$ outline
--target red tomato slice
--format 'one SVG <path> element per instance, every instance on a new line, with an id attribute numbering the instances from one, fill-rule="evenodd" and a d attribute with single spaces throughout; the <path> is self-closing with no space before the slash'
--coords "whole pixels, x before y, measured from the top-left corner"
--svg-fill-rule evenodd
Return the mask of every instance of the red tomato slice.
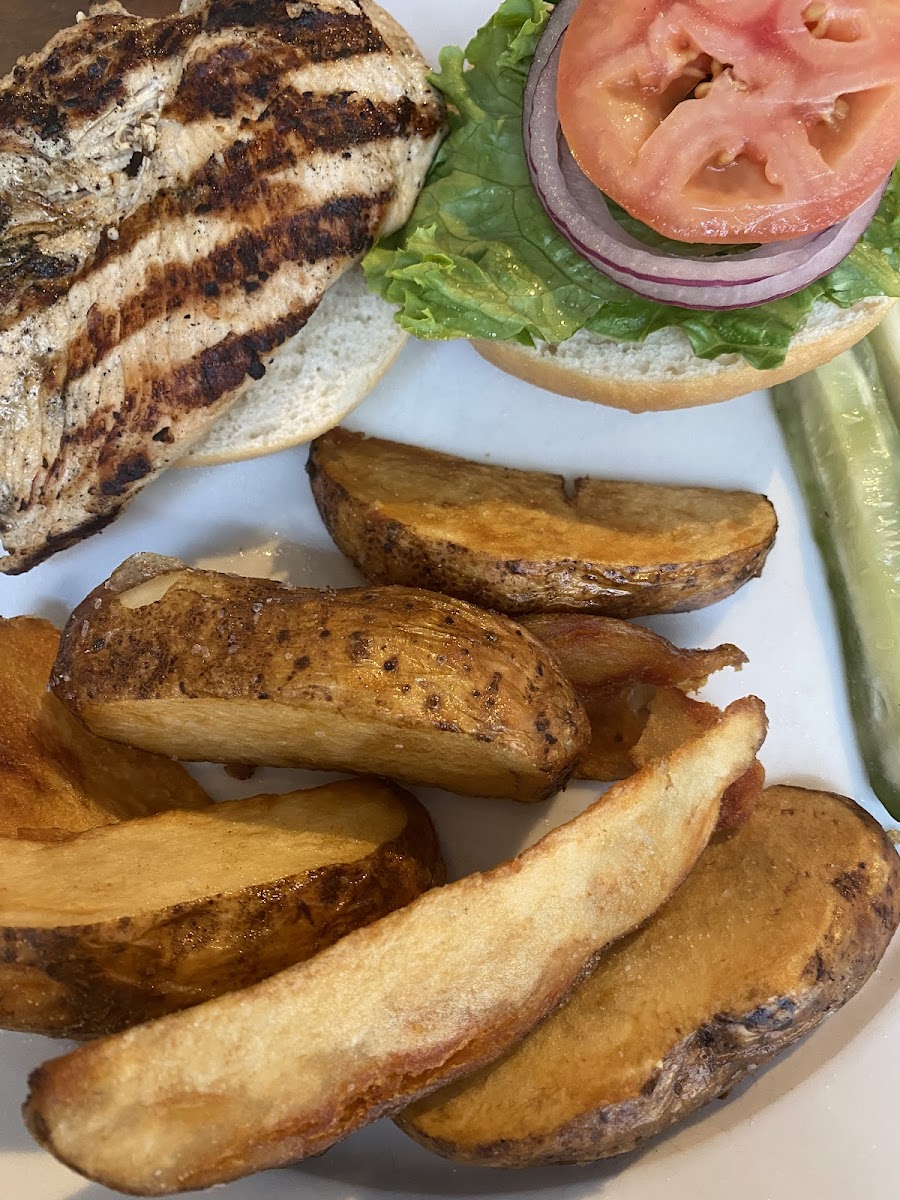
<path id="1" fill-rule="evenodd" d="M 564 38 L 559 66 L 558 107 L 561 128 L 581 169 L 602 191 L 657 232 L 680 241 L 714 243 L 774 242 L 818 231 L 846 217 L 876 190 L 900 157 L 900 0 L 601 0 L 582 0 Z"/>

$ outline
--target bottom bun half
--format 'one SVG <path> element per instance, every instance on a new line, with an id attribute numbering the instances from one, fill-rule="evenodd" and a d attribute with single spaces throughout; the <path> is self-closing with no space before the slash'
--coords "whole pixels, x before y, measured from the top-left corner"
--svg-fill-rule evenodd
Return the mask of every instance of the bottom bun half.
<path id="1" fill-rule="evenodd" d="M 369 290 L 361 268 L 355 267 L 344 274 L 330 287 L 303 330 L 283 344 L 266 363 L 266 375 L 252 384 L 207 434 L 178 461 L 177 466 L 210 466 L 262 456 L 305 443 L 330 429 L 360 403 L 394 363 L 408 336 L 394 320 L 395 308 Z"/>
<path id="2" fill-rule="evenodd" d="M 642 342 L 620 342 L 583 330 L 556 347 L 542 343 L 532 348 L 511 342 L 474 341 L 473 345 L 482 356 L 506 372 L 552 392 L 635 412 L 671 410 L 720 402 L 791 379 L 831 360 L 867 335 L 889 311 L 895 300 L 886 298 L 869 298 L 846 310 L 823 301 L 815 304 L 804 327 L 795 336 L 784 365 L 771 370 L 756 370 L 737 354 L 723 355 L 711 361 L 696 357 L 683 330 L 671 328 L 655 331 Z"/>

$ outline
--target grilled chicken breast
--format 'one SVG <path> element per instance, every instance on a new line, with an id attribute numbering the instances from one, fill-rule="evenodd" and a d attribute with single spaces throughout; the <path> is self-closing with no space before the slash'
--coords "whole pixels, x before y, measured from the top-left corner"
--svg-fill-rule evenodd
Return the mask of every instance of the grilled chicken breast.
<path id="1" fill-rule="evenodd" d="M 178 457 L 264 372 L 275 351 L 302 328 L 327 287 L 380 235 L 400 226 L 409 214 L 439 139 L 443 113 L 420 56 L 401 28 L 370 0 L 184 0 L 180 14 L 158 20 L 132 17 L 117 3 L 104 3 L 13 70 L 0 86 L 0 532 L 6 552 L 0 571 L 18 573 L 108 524 L 140 488 Z"/>

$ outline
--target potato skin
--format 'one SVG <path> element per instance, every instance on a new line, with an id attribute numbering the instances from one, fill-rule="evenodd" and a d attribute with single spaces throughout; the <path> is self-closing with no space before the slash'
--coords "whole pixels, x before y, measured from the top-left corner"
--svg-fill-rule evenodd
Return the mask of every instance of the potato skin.
<path id="1" fill-rule="evenodd" d="M 746 1011 L 719 1011 L 674 1045 L 658 1060 L 648 1061 L 632 1033 L 618 1047 L 619 1058 L 644 1065 L 630 1080 L 629 1095 L 599 1107 L 585 1106 L 584 1112 L 538 1132 L 513 1135 L 514 1118 L 505 1115 L 489 1139 L 475 1135 L 487 1120 L 491 1093 L 479 1089 L 479 1075 L 427 1098 L 395 1118 L 402 1129 L 424 1147 L 455 1161 L 474 1165 L 509 1167 L 586 1163 L 628 1152 L 720 1096 L 807 1033 L 852 997 L 873 973 L 900 922 L 900 859 L 878 823 L 846 797 L 778 786 L 767 790 L 753 820 L 778 823 L 783 812 L 792 818 L 806 806 L 816 806 L 825 829 L 833 828 L 834 863 L 826 863 L 822 883 L 833 902 L 830 921 L 809 949 L 809 957 L 791 987 Z M 554 1044 L 553 1016 L 545 1027 L 543 1058 L 521 1059 L 514 1073 L 503 1074 L 505 1063 L 498 1064 L 497 1086 L 512 1090 L 523 1073 L 540 1074 L 544 1094 L 553 1095 L 554 1066 L 547 1049 Z M 585 1041 L 593 1035 L 585 1016 L 589 1000 L 581 1010 L 559 1014 Z M 740 856 L 750 834 L 744 828 L 723 841 L 715 852 Z M 736 976 L 724 982 L 735 1000 L 747 982 Z M 650 961 L 643 956 L 631 962 L 638 976 Z M 673 908 L 691 888 L 692 876 L 669 906 Z M 452 1107 L 466 1102 L 465 1089 L 476 1086 L 466 1109 Z M 463 1132 L 443 1137 L 434 1131 L 452 1127 Z M 768 964 L 758 963 L 756 974 L 765 978 Z M 859 821 L 854 830 L 847 825 L 848 812 Z M 625 962 L 630 949 L 627 940 L 620 948 Z M 803 847 L 791 842 L 796 862 Z M 532 1096 L 522 1096 L 521 1107 L 526 1108 Z M 579 1004 L 576 992 L 569 1004 Z"/>
<path id="2" fill-rule="evenodd" d="M 373 584 L 392 584 L 433 589 L 515 617 L 527 613 L 589 613 L 624 618 L 694 610 L 720 601 L 761 573 L 778 527 L 773 507 L 765 497 L 744 493 L 577 479 L 574 500 L 566 499 L 562 477 L 470 462 L 454 456 L 361 435 L 337 428 L 312 442 L 306 470 L 320 515 L 337 545 Z M 571 555 L 571 530 L 591 528 L 594 518 L 608 514 L 619 536 L 635 525 L 657 526 L 648 545 L 641 532 L 632 539 L 631 558 L 598 546 L 592 554 Z M 530 538 L 527 552 L 513 554 L 508 548 L 520 527 L 545 513 L 548 529 L 563 520 L 571 529 L 546 533 L 542 545 Z M 660 536 L 673 509 L 685 507 L 690 536 Z M 733 530 L 724 540 L 710 516 L 721 507 Z M 437 510 L 452 523 L 453 537 L 442 533 L 442 519 L 421 520 L 423 509 Z M 402 496 L 395 493 L 397 479 L 412 480 L 422 471 L 421 495 L 410 495 L 415 486 L 404 482 Z"/>
<path id="3" fill-rule="evenodd" d="M 411 902 L 424 891 L 445 881 L 445 869 L 434 828 L 424 807 L 403 789 L 384 781 L 376 783 L 402 805 L 407 820 L 396 836 L 356 862 L 326 865 L 310 872 L 172 906 L 153 913 L 64 928 L 2 929 L 0 957 L 0 1028 L 81 1040 L 106 1035 L 248 986 L 315 955 L 351 932 Z M 365 780 L 335 786 L 370 787 Z"/>
<path id="4" fill-rule="evenodd" d="M 590 735 L 586 714 L 553 655 L 531 635 L 503 617 L 432 592 L 402 588 L 317 590 L 187 568 L 177 561 L 137 555 L 78 606 L 65 628 L 50 689 L 97 734 L 184 758 L 361 772 L 472 794 L 543 800 L 565 786 Z M 159 576 L 177 573 L 179 580 L 158 601 L 129 609 L 118 595 Z M 220 705 L 202 736 L 192 725 L 193 701 Z M 166 705 L 167 727 L 154 714 Z M 233 707 L 233 728 L 224 728 Z"/>

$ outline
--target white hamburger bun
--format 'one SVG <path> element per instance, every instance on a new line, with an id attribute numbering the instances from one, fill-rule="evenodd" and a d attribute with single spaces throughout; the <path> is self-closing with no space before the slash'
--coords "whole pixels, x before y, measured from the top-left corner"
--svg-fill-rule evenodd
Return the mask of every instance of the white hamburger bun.
<path id="1" fill-rule="evenodd" d="M 761 371 L 749 366 L 741 356 L 731 353 L 709 361 L 695 356 L 685 333 L 672 327 L 651 333 L 644 342 L 618 342 L 584 330 L 557 346 L 542 344 L 532 348 L 514 342 L 473 342 L 478 352 L 504 371 L 553 392 L 635 412 L 670 410 L 719 402 L 782 382 L 827 362 L 870 333 L 895 303 L 891 298 L 869 298 L 846 310 L 826 302 L 816 302 L 804 327 L 795 335 L 785 363 L 779 368 Z"/>
<path id="2" fill-rule="evenodd" d="M 215 426 L 178 461 L 178 466 L 210 466 L 266 455 L 306 442 L 333 427 L 364 399 L 394 362 L 408 336 L 394 321 L 394 308 L 367 288 L 361 267 L 346 272 L 327 292 L 303 330 L 284 344 L 266 361 L 266 375 L 249 387 Z"/>

